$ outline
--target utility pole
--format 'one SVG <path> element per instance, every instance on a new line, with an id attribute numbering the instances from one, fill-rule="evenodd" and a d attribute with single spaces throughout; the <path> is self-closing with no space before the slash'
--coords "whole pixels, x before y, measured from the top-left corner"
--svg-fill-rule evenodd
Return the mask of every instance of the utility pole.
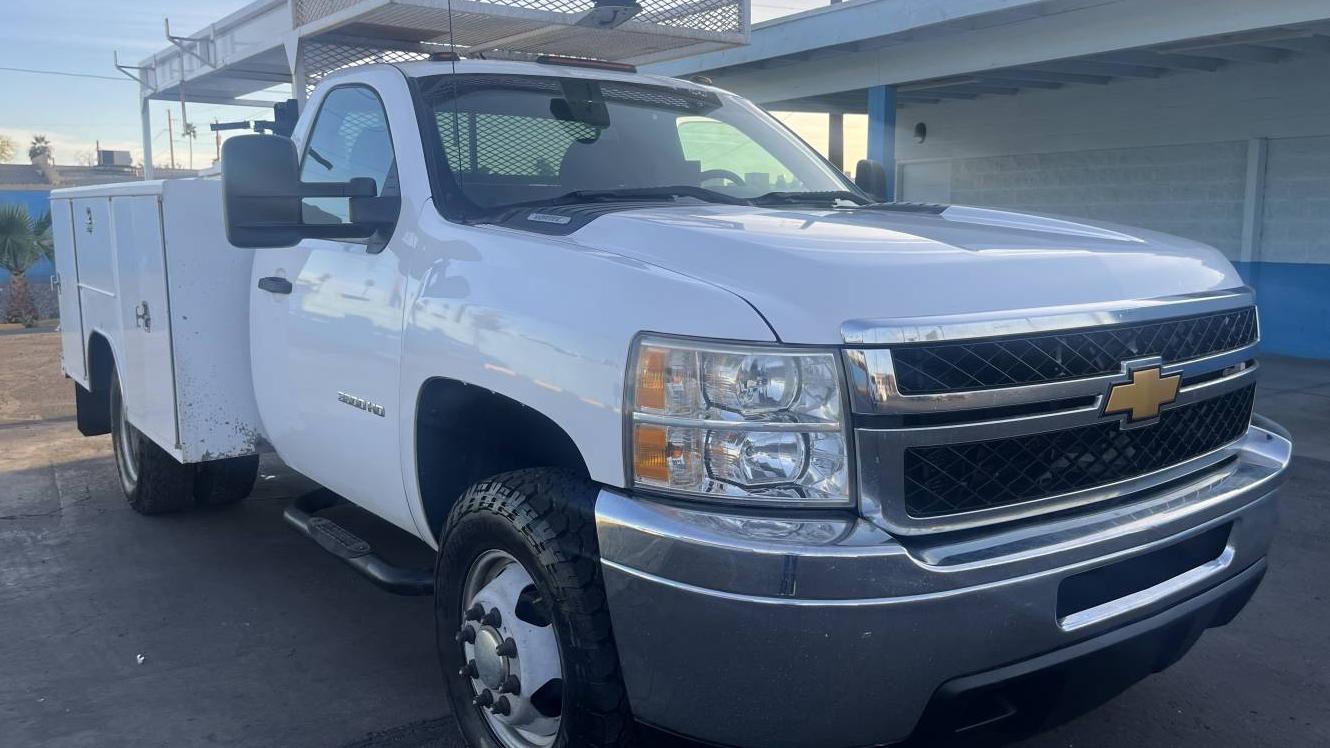
<path id="1" fill-rule="evenodd" d="M 221 142 L 220 131 L 214 130 L 216 154 L 214 163 L 220 162 L 220 150 Z M 214 125 L 218 124 L 218 120 L 215 118 L 213 123 Z"/>
<path id="2" fill-rule="evenodd" d="M 174 154 L 174 142 L 172 117 L 170 109 L 167 109 L 168 121 L 168 139 L 170 150 L 170 168 L 174 170 L 176 166 Z"/>

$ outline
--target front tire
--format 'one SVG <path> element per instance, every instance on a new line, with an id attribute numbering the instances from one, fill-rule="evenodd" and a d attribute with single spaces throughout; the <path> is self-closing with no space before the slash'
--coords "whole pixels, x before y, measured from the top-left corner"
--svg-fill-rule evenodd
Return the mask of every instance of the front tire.
<path id="1" fill-rule="evenodd" d="M 627 745 L 632 723 L 613 638 L 600 565 L 593 512 L 596 489 L 588 480 L 563 470 L 530 469 L 497 475 L 468 489 L 453 508 L 441 540 L 437 565 L 435 602 L 437 643 L 452 708 L 467 744 L 475 748 L 616 748 Z"/>
<path id="2" fill-rule="evenodd" d="M 129 422 L 118 371 L 113 371 L 111 381 L 110 411 L 113 449 L 121 485 L 129 505 L 139 514 L 154 515 L 183 510 L 194 505 L 195 470 L 193 466 L 182 464 L 141 433 Z"/>

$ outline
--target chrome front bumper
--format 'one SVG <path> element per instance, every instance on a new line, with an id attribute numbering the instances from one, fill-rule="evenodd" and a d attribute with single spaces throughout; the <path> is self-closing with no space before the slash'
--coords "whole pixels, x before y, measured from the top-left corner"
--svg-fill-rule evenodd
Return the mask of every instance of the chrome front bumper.
<path id="1" fill-rule="evenodd" d="M 1262 572 L 1276 520 L 1274 496 L 1291 458 L 1291 444 L 1271 423 L 1258 421 L 1240 443 L 1235 459 L 1200 475 L 1076 515 L 969 532 L 899 539 L 866 520 L 842 518 L 776 520 L 766 516 L 728 514 L 642 500 L 604 489 L 596 506 L 600 550 L 615 635 L 633 712 L 642 721 L 698 739 L 734 746 L 839 748 L 896 742 L 911 735 L 928 706 L 946 685 L 1021 663 L 1156 629 L 1175 617 L 1248 594 Z M 1204 564 L 1144 590 L 1058 618 L 1059 585 L 1067 577 L 1167 547 L 1228 523 L 1232 525 L 1224 553 Z M 1198 626 L 1223 624 L 1224 618 L 1206 614 Z"/>

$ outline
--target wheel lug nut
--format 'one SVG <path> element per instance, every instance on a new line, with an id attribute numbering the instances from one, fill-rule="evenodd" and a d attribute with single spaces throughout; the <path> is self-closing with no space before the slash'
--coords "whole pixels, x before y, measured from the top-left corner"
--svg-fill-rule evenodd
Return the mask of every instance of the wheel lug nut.
<path id="1" fill-rule="evenodd" d="M 501 625 L 502 619 L 500 612 L 497 608 L 493 608 L 487 614 L 486 612 L 480 622 L 484 625 L 497 628 Z"/>
<path id="2" fill-rule="evenodd" d="M 500 688 L 500 693 L 510 693 L 514 695 L 520 695 L 521 691 L 520 681 L 516 675 L 509 674 L 505 679 Z"/>
<path id="3" fill-rule="evenodd" d="M 474 643 L 476 639 L 476 631 L 474 627 L 470 625 L 465 625 L 458 633 L 455 638 L 458 643 Z"/>
<path id="4" fill-rule="evenodd" d="M 475 660 L 470 660 L 459 671 L 459 675 L 474 679 L 478 677 L 478 670 Z"/>
<path id="5" fill-rule="evenodd" d="M 501 696 L 495 702 L 492 707 L 492 711 L 496 714 L 506 716 L 511 714 L 511 704 L 506 696 Z"/>
<path id="6" fill-rule="evenodd" d="M 478 603 L 465 611 L 464 616 L 466 621 L 477 621 L 481 619 L 484 614 L 484 608 Z"/>
<path id="7" fill-rule="evenodd" d="M 504 640 L 496 649 L 496 654 L 502 657 L 513 657 L 518 654 L 516 642 L 513 639 L 509 638 Z"/>
<path id="8" fill-rule="evenodd" d="M 494 696 L 489 689 L 484 690 L 473 699 L 473 704 L 480 707 L 491 707 L 494 703 Z"/>

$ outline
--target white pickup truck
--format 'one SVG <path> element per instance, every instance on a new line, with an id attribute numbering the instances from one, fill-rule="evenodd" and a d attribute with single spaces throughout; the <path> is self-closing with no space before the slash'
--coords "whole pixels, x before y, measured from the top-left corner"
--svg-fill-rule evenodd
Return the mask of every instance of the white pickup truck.
<path id="1" fill-rule="evenodd" d="M 548 59 L 539 62 L 441 61 L 354 67 L 319 84 L 290 137 L 245 134 L 225 142 L 221 177 L 55 191 L 65 370 L 76 383 L 80 429 L 111 434 L 128 503 L 144 514 L 236 501 L 249 493 L 262 449 L 327 488 L 293 503 L 286 518 L 328 550 L 391 591 L 434 594 L 439 657 L 464 738 L 475 747 L 624 746 L 636 723 L 731 746 L 849 748 L 988 725 L 1031 724 L 1077 711 L 1179 658 L 1206 628 L 1226 623 L 1243 607 L 1262 577 L 1291 444 L 1282 429 L 1252 413 L 1259 325 L 1252 293 L 1217 250 L 1150 231 L 974 208 L 880 202 L 870 194 L 882 167 L 861 163 L 863 190 L 760 109 L 727 91 L 611 65 Z M 438 550 L 434 569 L 399 569 L 320 511 L 346 499 Z"/>

